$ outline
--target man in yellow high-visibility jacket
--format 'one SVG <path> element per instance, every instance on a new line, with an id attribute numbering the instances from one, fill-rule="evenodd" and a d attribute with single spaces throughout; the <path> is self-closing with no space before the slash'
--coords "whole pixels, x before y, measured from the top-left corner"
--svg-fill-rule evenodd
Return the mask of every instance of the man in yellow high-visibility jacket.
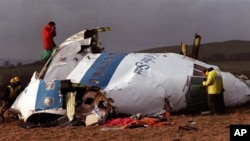
<path id="1" fill-rule="evenodd" d="M 9 82 L 10 84 L 6 87 L 4 95 L 2 102 L 2 108 L 0 110 L 0 122 L 3 122 L 5 120 L 4 117 L 4 113 L 11 107 L 15 100 L 17 96 L 16 82 L 14 78 L 11 78 L 10 82 Z"/>
<path id="2" fill-rule="evenodd" d="M 210 109 L 213 114 L 219 114 L 224 113 L 225 109 L 224 99 L 223 96 L 223 92 L 224 92 L 222 76 L 217 73 L 213 68 L 209 68 L 206 73 L 207 77 L 206 81 L 203 81 L 202 85 L 207 87 L 208 98 L 209 100 Z"/>

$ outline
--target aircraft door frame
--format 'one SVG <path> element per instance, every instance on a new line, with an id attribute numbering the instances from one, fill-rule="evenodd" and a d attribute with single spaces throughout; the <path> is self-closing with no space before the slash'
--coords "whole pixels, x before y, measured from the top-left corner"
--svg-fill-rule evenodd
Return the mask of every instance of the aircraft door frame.
<path id="1" fill-rule="evenodd" d="M 188 90 L 186 94 L 186 98 L 187 110 L 191 112 L 198 113 L 202 112 L 203 111 L 208 111 L 209 109 L 208 99 L 206 87 L 202 86 L 202 81 L 203 83 L 204 77 L 202 76 L 190 76 L 189 79 L 189 85 Z"/>

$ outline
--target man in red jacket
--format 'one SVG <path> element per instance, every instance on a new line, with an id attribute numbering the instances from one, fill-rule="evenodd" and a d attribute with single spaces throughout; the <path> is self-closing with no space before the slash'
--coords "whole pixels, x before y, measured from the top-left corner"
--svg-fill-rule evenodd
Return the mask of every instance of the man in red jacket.
<path id="1" fill-rule="evenodd" d="M 55 22 L 51 21 L 43 28 L 43 43 L 44 49 L 48 50 L 52 50 L 55 46 L 56 48 L 56 45 L 54 41 L 54 37 L 56 36 L 56 26 Z"/>
<path id="2" fill-rule="evenodd" d="M 42 32 L 43 38 L 43 46 L 45 50 L 44 49 L 41 53 L 41 59 L 44 61 L 46 61 L 50 56 L 53 50 L 56 46 L 55 41 L 54 43 L 54 38 L 56 35 L 56 26 L 55 22 L 51 21 L 49 23 L 44 26 L 46 27 L 44 27 Z"/>

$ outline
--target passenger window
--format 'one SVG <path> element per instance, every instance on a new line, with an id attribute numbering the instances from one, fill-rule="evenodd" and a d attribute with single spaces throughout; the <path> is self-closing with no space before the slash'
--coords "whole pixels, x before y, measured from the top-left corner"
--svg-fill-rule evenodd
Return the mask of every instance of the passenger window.
<path id="1" fill-rule="evenodd" d="M 93 84 L 99 84 L 101 82 L 98 80 L 94 79 L 90 79 L 89 82 Z"/>

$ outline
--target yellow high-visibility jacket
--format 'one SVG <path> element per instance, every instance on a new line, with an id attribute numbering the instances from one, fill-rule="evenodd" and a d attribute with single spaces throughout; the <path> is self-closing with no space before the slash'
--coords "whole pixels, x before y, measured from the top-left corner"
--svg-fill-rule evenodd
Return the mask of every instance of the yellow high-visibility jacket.
<path id="1" fill-rule="evenodd" d="M 207 93 L 210 94 L 221 94 L 223 87 L 223 85 L 222 76 L 218 74 L 215 70 L 211 70 L 213 71 L 207 72 L 207 80 L 202 83 L 204 85 L 202 86 L 207 86 Z"/>
<path id="2" fill-rule="evenodd" d="M 9 91 L 9 93 L 8 98 L 11 99 L 15 99 L 17 96 L 16 92 L 17 94 L 17 89 L 12 87 L 13 86 L 8 85 Z"/>

